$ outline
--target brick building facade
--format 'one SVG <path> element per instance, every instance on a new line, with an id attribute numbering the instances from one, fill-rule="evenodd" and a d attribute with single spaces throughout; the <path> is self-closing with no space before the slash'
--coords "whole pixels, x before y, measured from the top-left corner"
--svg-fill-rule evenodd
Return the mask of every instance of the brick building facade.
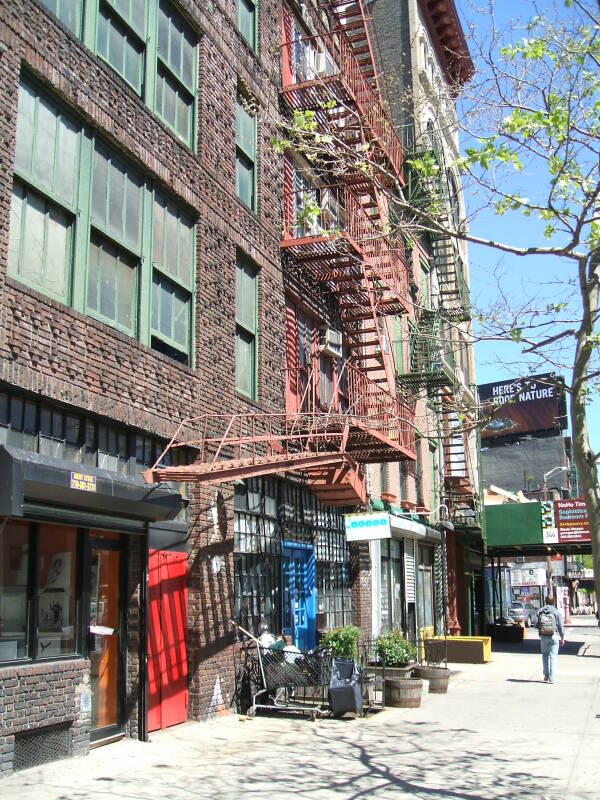
<path id="1" fill-rule="evenodd" d="M 328 195 L 335 226 L 349 227 L 342 246 L 321 230 L 298 230 L 310 172 L 298 151 L 282 154 L 271 145 L 280 119 L 311 98 L 297 94 L 312 50 L 290 44 L 342 22 L 318 7 L 246 0 L 208 6 L 189 0 L 18 0 L 0 3 L 0 126 L 0 465 L 7 480 L 0 492 L 0 771 L 32 764 L 31 741 L 38 760 L 87 752 L 90 742 L 147 735 L 149 717 L 157 727 L 226 710 L 233 700 L 235 661 L 233 618 L 256 631 L 262 623 L 291 632 L 299 644 L 314 646 L 317 632 L 354 621 L 369 635 L 375 630 L 370 545 L 347 546 L 343 529 L 343 511 L 365 507 L 367 487 L 407 501 L 400 512 L 434 511 L 435 490 L 427 475 L 419 488 L 411 469 L 367 467 L 375 462 L 415 464 L 414 411 L 399 390 L 378 313 L 369 339 L 369 305 L 375 297 L 390 318 L 407 313 L 410 264 L 397 245 L 373 252 L 372 185 L 348 191 L 356 176 L 343 176 L 341 189 Z M 374 140 L 377 157 L 401 172 L 401 146 L 362 64 L 357 77 L 382 128 Z M 160 483 L 146 484 L 140 474 L 153 467 L 183 419 L 182 446 L 168 449 Z M 241 471 L 226 480 L 205 480 L 221 454 Z M 273 433 L 272 424 L 287 412 L 302 429 L 294 437 Z M 305 565 L 315 581 L 300 595 L 291 573 Z M 225 432 L 234 419 L 253 428 L 233 444 Z M 425 439 L 418 446 L 421 464 L 432 457 Z M 333 263 L 349 272 L 325 278 Z M 311 622 L 301 629 L 298 602 Z"/>

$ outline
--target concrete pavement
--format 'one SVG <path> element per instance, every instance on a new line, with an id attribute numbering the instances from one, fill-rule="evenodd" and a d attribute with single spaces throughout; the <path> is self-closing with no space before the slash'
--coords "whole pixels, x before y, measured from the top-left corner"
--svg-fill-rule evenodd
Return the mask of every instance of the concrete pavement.
<path id="1" fill-rule="evenodd" d="M 490 800 L 494 798 L 518 798 L 522 800 L 574 800 L 600 797 L 600 635 L 592 621 L 577 623 L 567 631 L 567 646 L 558 659 L 556 685 L 543 684 L 537 633 L 529 634 L 523 645 L 495 649 L 492 662 L 485 665 L 455 665 L 448 695 L 426 695 L 420 709 L 389 709 L 365 719 L 326 720 L 314 723 L 302 718 L 264 717 L 243 721 L 232 715 L 209 723 L 190 723 L 153 734 L 149 744 L 128 740 L 92 751 L 87 758 L 59 762 L 17 774 L 0 783 L 1 800 L 76 800 L 83 798 L 137 798 L 141 800 L 223 799 L 240 797 L 281 798 L 292 793 L 313 800 L 356 800 L 364 798 L 421 798 L 431 800 Z"/>

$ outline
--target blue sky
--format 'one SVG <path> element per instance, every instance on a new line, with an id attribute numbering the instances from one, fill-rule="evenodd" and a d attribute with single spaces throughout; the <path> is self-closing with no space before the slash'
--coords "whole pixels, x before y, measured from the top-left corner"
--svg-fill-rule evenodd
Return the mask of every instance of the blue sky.
<path id="1" fill-rule="evenodd" d="M 573 267 L 552 257 L 521 257 L 470 244 L 469 249 L 471 292 L 475 309 L 482 312 L 498 301 L 501 291 L 513 298 L 516 305 L 526 297 L 535 297 L 539 307 L 557 301 L 561 288 L 573 273 Z M 475 349 L 477 383 L 483 383 L 502 380 L 528 373 L 532 369 L 541 372 L 554 371 L 550 365 L 539 365 L 529 356 L 522 354 L 523 346 L 516 342 L 477 342 Z M 547 244 L 541 235 L 542 224 L 514 212 L 499 218 L 491 209 L 478 212 L 470 224 L 471 233 L 521 246 L 532 244 Z M 496 4 L 496 17 L 501 26 L 520 16 L 528 20 L 532 15 L 532 3 L 528 0 L 512 0 Z M 471 0 L 459 0 L 457 4 L 466 31 L 470 22 L 476 25 L 478 35 L 485 35 L 490 19 L 478 12 Z M 588 418 L 591 443 L 595 450 L 600 450 L 600 401 L 594 401 L 589 405 Z M 516 192 L 527 196 L 527 190 L 534 191 L 536 178 L 535 169 L 526 169 L 522 175 L 515 174 Z M 465 186 L 467 208 L 473 208 L 481 201 Z M 538 8 L 554 9 L 554 2 L 539 2 Z M 569 381 L 570 376 L 567 370 L 555 370 Z M 466 145 L 464 136 L 460 145 Z"/>

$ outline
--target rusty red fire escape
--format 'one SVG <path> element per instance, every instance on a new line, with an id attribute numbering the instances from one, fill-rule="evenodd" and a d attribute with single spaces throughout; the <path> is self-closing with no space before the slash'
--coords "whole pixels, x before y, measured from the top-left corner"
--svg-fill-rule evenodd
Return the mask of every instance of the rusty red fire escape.
<path id="1" fill-rule="evenodd" d="M 329 4 L 336 23 L 335 30 L 321 35 L 293 37 L 292 16 L 284 10 L 282 98 L 291 110 L 313 110 L 320 131 L 336 131 L 331 138 L 331 164 L 337 163 L 337 185 L 312 185 L 309 196 L 320 207 L 316 219 L 308 219 L 300 213 L 307 199 L 306 187 L 295 191 L 292 161 L 286 158 L 284 180 L 284 232 L 281 245 L 286 270 L 303 267 L 337 302 L 349 355 L 336 379 L 344 383 L 343 402 L 337 391 L 326 409 L 317 397 L 317 377 L 311 374 L 303 379 L 301 395 L 283 414 L 243 414 L 201 417 L 184 421 L 155 465 L 144 474 L 147 481 L 193 481 L 210 484 L 285 471 L 301 471 L 322 501 L 354 505 L 366 499 L 361 468 L 364 464 L 414 459 L 414 409 L 407 400 L 397 396 L 392 348 L 386 338 L 385 318 L 409 311 L 409 270 L 402 242 L 391 242 L 385 224 L 387 218 L 372 172 L 403 184 L 401 142 L 381 103 L 364 2 Z M 195 446 L 199 455 L 193 466 L 169 466 L 169 451 L 181 446 Z M 287 368 L 287 383 L 296 381 L 293 368 Z"/>

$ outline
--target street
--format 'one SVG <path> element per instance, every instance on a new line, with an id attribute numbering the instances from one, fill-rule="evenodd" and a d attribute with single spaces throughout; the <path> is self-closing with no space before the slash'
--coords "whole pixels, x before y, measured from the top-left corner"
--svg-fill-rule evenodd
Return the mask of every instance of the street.
<path id="1" fill-rule="evenodd" d="M 558 657 L 555 686 L 543 684 L 537 633 L 528 631 L 524 645 L 498 645 L 494 650 L 492 662 L 484 665 L 451 665 L 454 673 L 447 695 L 425 695 L 420 709 L 389 709 L 364 719 L 325 720 L 313 723 L 306 719 L 273 716 L 244 721 L 229 715 L 209 723 L 190 723 L 151 735 L 150 744 L 129 740 L 93 750 L 87 758 L 58 762 L 16 774 L 1 784 L 2 800 L 74 800 L 78 798 L 127 798 L 175 800 L 186 798 L 279 798 L 292 794 L 307 798 L 412 798 L 482 800 L 509 798 L 540 800 L 591 798 L 600 796 L 600 635 L 592 617 L 567 628 L 567 645 Z"/>

